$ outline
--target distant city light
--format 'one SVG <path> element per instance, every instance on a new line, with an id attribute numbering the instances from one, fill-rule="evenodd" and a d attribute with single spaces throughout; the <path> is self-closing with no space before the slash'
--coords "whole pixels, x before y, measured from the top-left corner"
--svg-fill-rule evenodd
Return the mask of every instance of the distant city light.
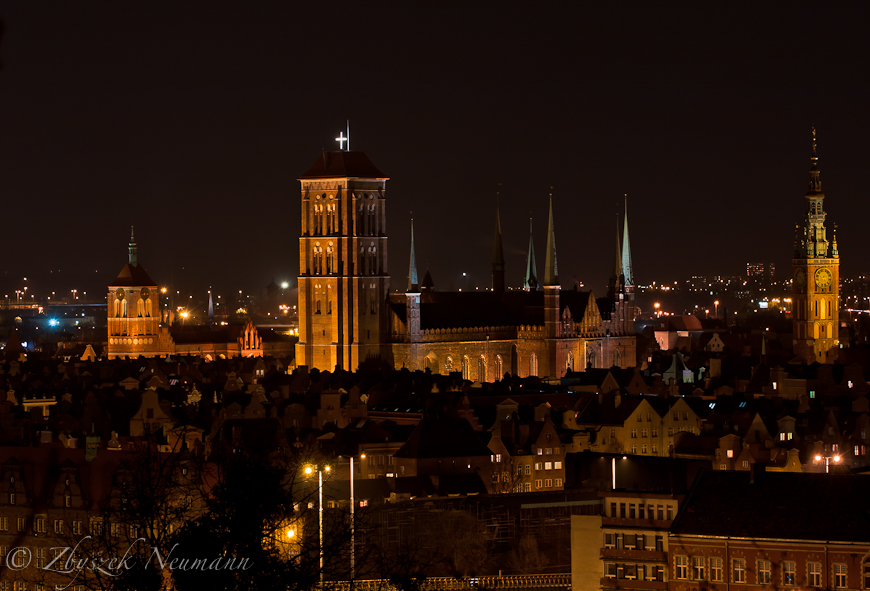
<path id="1" fill-rule="evenodd" d="M 289 288 L 289 283 L 285 281 L 281 283 L 281 287 L 282 289 L 286 289 Z"/>

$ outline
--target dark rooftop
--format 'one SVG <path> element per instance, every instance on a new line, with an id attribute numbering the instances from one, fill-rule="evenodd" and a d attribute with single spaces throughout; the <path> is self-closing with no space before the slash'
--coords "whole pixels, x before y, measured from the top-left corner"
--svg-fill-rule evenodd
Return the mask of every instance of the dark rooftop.
<path id="1" fill-rule="evenodd" d="M 372 164 L 368 157 L 363 152 L 341 151 L 324 151 L 304 175 L 298 179 L 331 178 L 339 178 L 350 177 L 384 179 L 388 178 Z"/>
<path id="2" fill-rule="evenodd" d="M 118 276 L 110 285 L 113 286 L 156 286 L 156 284 L 150 277 L 142 265 L 133 265 L 128 262 L 122 269 Z"/>
<path id="3" fill-rule="evenodd" d="M 758 472 L 752 481 L 751 472 L 706 471 L 702 474 L 685 503 L 672 527 L 672 533 L 723 536 L 745 538 L 807 540 L 819 541 L 870 542 L 870 478 L 862 475 L 814 473 L 782 473 Z"/>

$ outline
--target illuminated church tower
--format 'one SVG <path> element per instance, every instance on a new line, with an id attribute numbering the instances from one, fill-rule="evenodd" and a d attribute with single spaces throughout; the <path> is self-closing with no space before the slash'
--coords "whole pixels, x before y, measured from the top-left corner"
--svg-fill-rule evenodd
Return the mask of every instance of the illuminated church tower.
<path id="1" fill-rule="evenodd" d="M 352 371 L 368 358 L 381 356 L 387 329 L 385 310 L 389 287 L 385 206 L 385 186 L 388 178 L 376 168 L 362 152 L 341 149 L 322 153 L 308 171 L 301 178 L 301 235 L 299 241 L 300 268 L 299 283 L 299 341 L 296 347 L 297 364 L 331 371 L 336 367 Z"/>
<path id="2" fill-rule="evenodd" d="M 827 238 L 825 225 L 824 196 L 821 186 L 816 145 L 816 136 L 814 128 L 809 189 L 806 195 L 807 208 L 803 228 L 795 238 L 793 266 L 793 334 L 795 354 L 804 357 L 808 363 L 816 362 L 831 363 L 837 358 L 839 323 L 839 257 L 835 231 L 830 242 Z"/>
<path id="3" fill-rule="evenodd" d="M 131 226 L 131 235 L 128 247 L 128 262 L 108 288 L 107 302 L 108 314 L 108 358 L 126 357 L 135 358 L 141 356 L 146 357 L 165 356 L 170 353 L 170 344 L 167 331 L 159 329 L 161 317 L 158 287 L 138 261 L 138 250 Z"/>

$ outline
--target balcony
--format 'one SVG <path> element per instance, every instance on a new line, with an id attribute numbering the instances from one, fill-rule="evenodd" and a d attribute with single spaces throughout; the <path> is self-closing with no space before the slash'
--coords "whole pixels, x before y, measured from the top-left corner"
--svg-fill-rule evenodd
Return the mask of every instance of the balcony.
<path id="1" fill-rule="evenodd" d="M 604 578 L 600 578 L 600 585 L 602 589 L 611 589 L 615 588 L 645 590 L 668 590 L 668 583 L 664 581 L 628 579 Z"/>
<path id="2" fill-rule="evenodd" d="M 612 517 L 602 516 L 602 525 L 606 527 L 629 527 L 641 529 L 662 530 L 667 530 L 670 526 L 673 520 L 640 519 Z"/>
<path id="3" fill-rule="evenodd" d="M 602 558 L 615 559 L 626 559 L 637 560 L 656 561 L 667 562 L 667 553 L 663 551 L 648 550 L 630 549 L 603 548 L 599 551 Z"/>

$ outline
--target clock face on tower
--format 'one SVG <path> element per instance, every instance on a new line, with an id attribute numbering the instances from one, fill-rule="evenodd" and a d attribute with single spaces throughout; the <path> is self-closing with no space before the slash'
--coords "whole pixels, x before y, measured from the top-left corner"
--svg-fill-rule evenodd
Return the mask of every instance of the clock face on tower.
<path id="1" fill-rule="evenodd" d="M 806 285 L 806 274 L 804 270 L 799 268 L 795 271 L 794 278 L 794 286 L 797 288 L 802 290 Z"/>
<path id="2" fill-rule="evenodd" d="M 816 287 L 820 289 L 825 290 L 831 286 L 833 277 L 830 271 L 826 268 L 821 268 L 816 271 L 814 276 L 815 280 Z"/>

